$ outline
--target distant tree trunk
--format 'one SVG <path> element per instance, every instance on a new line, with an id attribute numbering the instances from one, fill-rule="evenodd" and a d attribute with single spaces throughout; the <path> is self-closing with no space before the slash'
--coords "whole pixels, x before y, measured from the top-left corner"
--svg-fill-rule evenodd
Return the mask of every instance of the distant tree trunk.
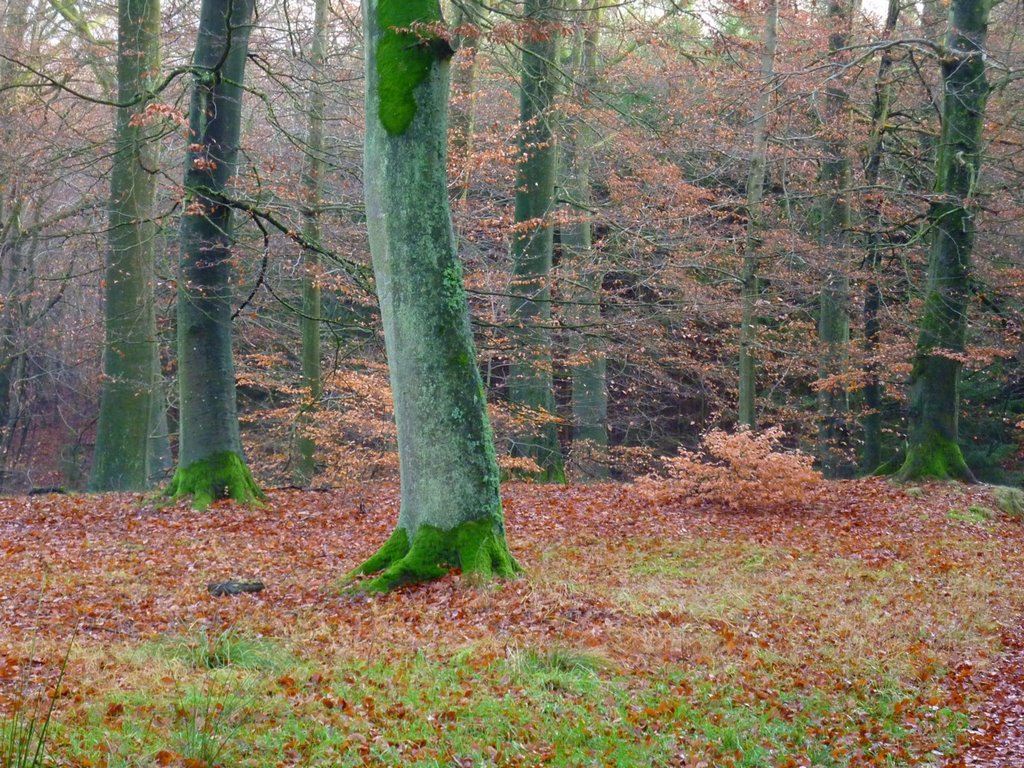
<path id="1" fill-rule="evenodd" d="M 235 172 L 241 125 L 242 86 L 254 0 L 203 0 L 194 59 L 195 74 L 190 110 L 190 142 L 185 171 L 185 193 L 181 233 L 182 243 L 178 282 L 178 354 L 180 397 L 180 431 L 179 466 L 166 493 L 174 497 L 192 495 L 195 507 L 202 508 L 218 497 L 250 502 L 262 497 L 243 459 L 238 425 L 231 333 L 231 257 L 232 235 L 231 207 L 224 202 L 224 193 Z"/>
<path id="2" fill-rule="evenodd" d="M 869 272 L 864 301 L 864 327 L 865 373 L 864 401 L 867 412 L 863 419 L 864 439 L 861 463 L 863 471 L 871 473 L 881 466 L 882 402 L 883 391 L 877 359 L 880 330 L 881 291 L 878 278 L 883 245 L 881 239 L 883 193 L 877 189 L 884 150 L 886 126 L 889 116 L 892 97 L 890 74 L 894 61 L 891 48 L 882 52 L 876 77 L 867 156 L 864 173 L 867 194 L 865 198 L 865 222 L 867 234 L 867 247 L 866 262 Z M 901 0 L 890 0 L 882 39 L 890 39 L 894 33 L 901 7 Z"/>
<path id="3" fill-rule="evenodd" d="M 10 209 L 6 211 L 4 238 L 0 243 L 0 265 L 4 267 L 2 277 L 3 295 L 15 299 L 4 303 L 0 317 L 0 455 L 5 469 L 15 461 L 18 425 L 22 417 L 27 357 L 27 345 L 25 334 L 28 302 L 14 297 L 28 294 L 28 287 L 22 281 L 26 262 L 20 224 L 22 201 L 16 198 Z"/>
<path id="4" fill-rule="evenodd" d="M 401 507 L 395 532 L 376 554 L 350 573 L 350 577 L 381 572 L 361 588 L 383 592 L 405 583 L 441 576 L 449 565 L 476 579 L 514 575 L 520 569 L 507 549 L 499 490 L 499 474 L 482 382 L 477 364 L 461 267 L 456 251 L 447 194 L 447 109 L 450 48 L 443 39 L 426 39 L 404 31 L 418 24 L 441 24 L 439 0 L 364 0 L 366 105 L 364 180 L 368 233 L 385 335 L 398 438 L 401 485 Z"/>
<path id="5" fill-rule="evenodd" d="M 451 141 L 450 153 L 460 171 L 457 181 L 457 194 L 462 202 L 466 201 L 470 184 L 470 161 L 472 156 L 475 128 L 475 109 L 477 54 L 476 43 L 460 31 L 472 23 L 472 19 L 468 13 L 466 5 L 460 2 L 454 4 L 454 22 L 457 32 L 454 43 L 457 53 L 452 76 L 452 100 L 450 133 Z"/>
<path id="6" fill-rule="evenodd" d="M 159 396 L 160 370 L 154 294 L 154 200 L 158 170 L 157 150 L 143 119 L 149 100 L 145 98 L 131 106 L 118 109 L 111 181 L 109 246 L 105 277 L 105 322 L 104 375 L 90 488 L 95 491 L 138 490 L 145 488 L 159 470 L 159 450 L 154 440 L 156 410 L 164 400 Z M 160 61 L 160 0 L 119 0 L 117 78 L 118 100 L 125 104 L 145 93 L 158 80 Z"/>
<path id="7" fill-rule="evenodd" d="M 848 93 L 843 82 L 844 76 L 838 69 L 844 62 L 853 12 L 853 0 L 829 0 L 827 17 L 831 30 L 829 41 L 830 57 L 838 70 L 826 88 L 825 119 L 822 129 L 824 152 L 820 176 L 824 197 L 822 211 L 820 240 L 825 252 L 826 265 L 820 294 L 819 337 L 822 347 L 819 373 L 822 378 L 842 374 L 847 364 L 849 336 L 849 281 L 846 249 L 851 220 L 850 194 L 851 180 L 851 164 L 848 152 L 850 110 Z M 818 453 L 824 475 L 834 477 L 844 472 L 844 451 L 847 435 L 848 389 L 843 383 L 822 387 L 819 393 L 819 418 Z"/>
<path id="8" fill-rule="evenodd" d="M 166 387 L 160 356 L 160 345 L 158 337 L 153 363 L 153 383 L 150 414 L 150 434 L 148 444 L 148 456 L 149 486 L 155 486 L 163 482 L 174 466 L 173 452 L 171 447 L 167 408 Z"/>
<path id="9" fill-rule="evenodd" d="M 302 379 L 306 401 L 303 405 L 298 424 L 297 453 L 295 460 L 294 483 L 301 487 L 308 486 L 315 472 L 315 441 L 306 431 L 322 394 L 322 380 L 320 335 L 321 299 L 319 254 L 314 248 L 306 248 L 303 255 L 304 267 L 302 316 L 300 321 L 301 338 Z M 314 24 L 310 61 L 311 88 L 308 102 L 306 154 L 302 179 L 305 207 L 303 236 L 307 242 L 319 244 L 321 239 L 319 213 L 326 165 L 324 155 L 324 123 L 325 101 L 323 81 L 327 42 L 328 0 L 316 0 Z"/>
<path id="10" fill-rule="evenodd" d="M 952 0 L 951 22 L 941 63 L 944 87 L 942 128 L 937 152 L 935 189 L 928 216 L 932 234 L 926 290 L 910 384 L 909 444 L 906 459 L 897 476 L 903 480 L 930 478 L 974 480 L 958 445 L 959 386 L 966 336 L 972 253 L 975 236 L 979 170 L 981 165 L 981 136 L 988 93 L 984 53 L 991 0 Z"/>
<path id="11" fill-rule="evenodd" d="M 533 459 L 540 468 L 538 480 L 564 482 L 564 465 L 559 443 L 554 392 L 550 323 L 551 319 L 551 273 L 553 253 L 553 226 L 550 219 L 555 207 L 556 147 L 552 126 L 554 101 L 557 88 L 557 32 L 553 27 L 558 18 L 556 0 L 524 0 L 524 21 L 528 25 L 526 38 L 522 45 L 522 74 L 520 108 L 520 159 L 516 175 L 515 227 L 512 244 L 513 266 L 511 319 L 518 327 L 512 336 L 517 340 L 509 385 L 511 403 L 533 414 L 541 413 L 541 423 L 515 437 L 514 455 Z"/>
<path id="12" fill-rule="evenodd" d="M 738 423 L 753 430 L 757 427 L 755 402 L 756 394 L 756 379 L 754 347 L 756 341 L 755 306 L 759 291 L 757 274 L 763 194 L 766 171 L 768 140 L 768 113 L 774 76 L 774 61 L 777 44 L 778 7 L 776 0 L 767 0 L 760 67 L 761 87 L 752 124 L 752 156 L 747 182 L 747 213 L 748 221 L 742 272 L 742 313 L 740 333 Z"/>
<path id="13" fill-rule="evenodd" d="M 596 333 L 601 325 L 601 288 L 604 271 L 593 252 L 591 214 L 592 203 L 591 180 L 592 149 L 598 138 L 587 116 L 568 119 L 562 154 L 563 186 L 571 208 L 569 212 L 570 222 L 561 228 L 561 241 L 566 267 L 572 271 L 571 309 L 570 315 L 580 335 L 581 342 L 576 361 L 571 367 L 572 388 L 573 437 L 577 463 L 585 477 L 602 478 L 608 475 L 606 455 L 608 402 L 606 376 L 606 355 Z M 575 11 L 579 16 L 571 57 L 570 70 L 573 76 L 573 96 L 579 106 L 585 105 L 597 83 L 596 59 L 599 35 L 600 7 L 594 0 L 581 0 Z"/>

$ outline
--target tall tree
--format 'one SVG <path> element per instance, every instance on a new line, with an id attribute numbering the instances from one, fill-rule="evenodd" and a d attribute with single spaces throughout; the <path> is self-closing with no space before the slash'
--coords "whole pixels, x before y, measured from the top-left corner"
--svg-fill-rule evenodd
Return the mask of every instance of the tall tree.
<path id="1" fill-rule="evenodd" d="M 752 155 L 747 181 L 747 228 L 742 271 L 742 311 L 740 335 L 738 423 L 752 429 L 757 427 L 755 402 L 756 394 L 756 377 L 754 347 L 756 342 L 755 307 L 758 294 L 758 253 L 761 242 L 759 232 L 762 219 L 762 204 L 766 171 L 768 142 L 768 113 L 774 78 L 774 62 L 777 43 L 778 6 L 776 0 L 767 0 L 760 66 L 761 86 L 751 126 L 752 138 Z"/>
<path id="2" fill-rule="evenodd" d="M 156 474 L 166 469 L 170 457 L 163 452 L 161 436 L 154 434 L 160 424 L 158 416 L 162 409 L 161 376 L 154 296 L 154 202 L 158 172 L 157 147 L 146 124 L 145 111 L 150 99 L 145 97 L 160 75 L 160 0 L 119 0 L 117 78 L 118 107 L 111 178 L 108 248 L 104 287 L 105 317 L 104 377 L 90 487 L 98 491 L 144 489 Z"/>
<path id="3" fill-rule="evenodd" d="M 883 242 L 881 236 L 883 195 L 878 186 L 885 147 L 886 126 L 889 119 L 892 99 L 891 71 L 894 63 L 893 48 L 887 47 L 882 51 L 874 87 L 874 96 L 866 161 L 864 167 L 864 182 L 868 191 L 865 198 L 866 264 L 869 271 L 864 300 L 864 332 L 865 372 L 864 401 L 867 412 L 863 419 L 864 441 L 861 461 L 862 469 L 870 474 L 881 466 L 882 406 L 883 391 L 877 358 L 881 328 L 879 319 L 882 297 L 878 274 L 881 267 Z M 883 35 L 883 39 L 889 39 L 895 31 L 901 7 L 900 0 L 889 0 Z"/>
<path id="4" fill-rule="evenodd" d="M 362 588 L 382 592 L 405 583 L 438 577 L 453 565 L 472 577 L 512 576 L 520 569 L 507 549 L 499 490 L 499 474 L 481 378 L 478 370 L 461 267 L 456 251 L 447 194 L 447 113 L 450 46 L 437 32 L 442 20 L 439 0 L 364 0 L 366 108 L 364 179 L 368 233 L 385 336 L 398 437 L 402 503 L 395 532 L 376 554 L 349 574 L 353 577 L 380 572 Z"/>
<path id="5" fill-rule="evenodd" d="M 323 81 L 326 56 L 329 0 L 316 0 L 310 59 L 310 91 L 308 101 L 306 153 L 302 177 L 305 209 L 303 235 L 306 242 L 317 245 L 321 242 L 320 213 L 323 179 L 326 167 L 324 152 L 324 126 L 325 98 Z M 301 488 L 309 484 L 315 471 L 315 441 L 303 429 L 310 419 L 322 392 L 320 325 L 321 312 L 320 267 L 319 253 L 315 248 L 306 247 L 303 254 L 304 269 L 302 313 L 300 322 L 301 344 L 302 378 L 306 401 L 300 414 L 294 482 Z"/>
<path id="6" fill-rule="evenodd" d="M 452 101 L 450 107 L 450 153 L 459 171 L 456 186 L 461 203 L 466 203 L 470 184 L 470 173 L 475 131 L 475 105 L 477 89 L 476 78 L 478 64 L 477 43 L 471 33 L 475 25 L 471 10 L 478 14 L 486 11 L 481 5 L 471 9 L 469 2 L 452 2 L 452 20 L 455 27 L 453 47 L 458 49 L 452 75 Z"/>
<path id="7" fill-rule="evenodd" d="M 235 171 L 241 128 L 242 88 L 254 0 L 203 0 L 193 66 L 194 78 L 189 117 L 190 142 L 186 159 L 178 284 L 178 355 L 180 398 L 180 431 L 178 468 L 166 493 L 174 497 L 192 495 L 194 506 L 201 508 L 220 497 L 249 502 L 262 497 L 243 459 L 237 412 L 231 329 L 231 282 L 232 212 L 225 193 Z"/>
<path id="8" fill-rule="evenodd" d="M 897 476 L 905 480 L 927 477 L 974 480 L 959 448 L 959 388 L 966 338 L 972 255 L 975 239 L 982 130 L 989 87 L 986 79 L 985 48 L 992 0 L 953 0 L 950 12 L 950 25 L 941 62 L 943 85 L 942 127 L 937 150 L 934 192 L 928 213 L 931 241 L 924 301 L 910 383 L 909 443 L 907 457 Z"/>
<path id="9" fill-rule="evenodd" d="M 820 239 L 825 253 L 825 263 L 820 295 L 818 334 L 821 345 L 820 376 L 824 379 L 841 375 L 844 371 L 848 354 L 849 330 L 849 280 L 846 249 L 851 222 L 851 163 L 848 150 L 850 123 L 849 94 L 845 84 L 845 50 L 848 44 L 853 15 L 854 0 L 829 0 L 827 16 L 831 30 L 828 41 L 829 55 L 835 70 L 826 88 L 824 122 L 822 127 L 824 156 L 821 165 L 820 179 L 823 192 Z M 843 470 L 848 404 L 848 389 L 841 381 L 823 386 L 819 393 L 819 458 L 825 476 L 835 476 Z"/>
<path id="10" fill-rule="evenodd" d="M 599 478 L 607 476 L 607 461 L 604 455 L 608 440 L 607 360 L 598 332 L 601 324 L 601 292 L 604 270 L 595 261 L 593 246 L 591 170 L 593 148 L 597 142 L 597 133 L 584 109 L 597 85 L 597 54 L 599 39 L 600 6 L 596 0 L 581 0 L 573 10 L 577 16 L 570 57 L 574 101 L 578 112 L 567 120 L 561 159 L 563 174 L 562 186 L 570 207 L 567 223 L 563 224 L 560 237 L 565 265 L 571 270 L 573 285 L 566 290 L 571 299 L 570 314 L 582 340 L 575 362 L 571 367 L 572 387 L 573 442 L 578 465 L 586 476 Z"/>
<path id="11" fill-rule="evenodd" d="M 551 219 L 555 207 L 556 145 L 552 123 L 557 84 L 558 0 L 525 0 L 523 21 L 525 37 L 522 47 L 522 76 L 520 98 L 520 159 L 516 169 L 515 222 L 512 244 L 513 268 L 511 314 L 516 345 L 510 379 L 510 401 L 540 422 L 524 429 L 514 442 L 514 455 L 533 459 L 540 468 L 538 480 L 564 481 L 564 465 L 559 442 L 556 415 L 551 338 L 551 273 L 553 254 L 553 223 Z"/>

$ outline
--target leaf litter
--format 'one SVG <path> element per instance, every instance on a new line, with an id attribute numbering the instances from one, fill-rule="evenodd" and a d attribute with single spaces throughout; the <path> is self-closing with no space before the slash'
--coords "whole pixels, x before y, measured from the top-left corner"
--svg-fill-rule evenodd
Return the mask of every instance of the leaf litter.
<path id="1" fill-rule="evenodd" d="M 1024 763 L 1024 581 L 1024 533 L 1020 522 L 1000 515 L 988 520 L 950 516 L 949 510 L 993 506 L 989 488 L 935 484 L 912 496 L 883 480 L 826 483 L 796 506 L 759 513 L 729 511 L 695 499 L 659 507 L 622 484 L 556 487 L 512 484 L 503 489 L 510 545 L 529 576 L 489 588 L 470 589 L 451 577 L 371 598 L 340 593 L 333 584 L 388 537 L 397 515 L 398 493 L 394 484 L 361 485 L 325 493 L 275 490 L 261 509 L 219 503 L 205 513 L 131 494 L 12 497 L 0 500 L 0 711 L 12 709 L 32 685 L 44 692 L 73 632 L 78 632 L 57 717 L 109 695 L 125 673 L 109 651 L 204 627 L 215 633 L 232 627 L 286 642 L 326 677 L 342 658 L 382 664 L 417 653 L 441 659 L 472 649 L 472 665 L 483 669 L 528 649 L 568 648 L 597 654 L 636 704 L 625 708 L 632 739 L 649 729 L 675 729 L 676 765 L 871 765 L 1018 766 Z M 728 707 L 764 714 L 759 724 L 800 721 L 800 739 L 827 746 L 830 762 L 784 749 L 766 737 L 760 763 L 749 745 L 729 758 Z M 497 745 L 480 753 L 496 765 L 532 765 L 557 761 L 550 746 L 508 757 Z M 208 595 L 209 582 L 259 579 L 265 591 L 226 598 Z M 331 717 L 380 716 L 329 695 Z M 285 691 L 302 687 L 285 674 Z"/>

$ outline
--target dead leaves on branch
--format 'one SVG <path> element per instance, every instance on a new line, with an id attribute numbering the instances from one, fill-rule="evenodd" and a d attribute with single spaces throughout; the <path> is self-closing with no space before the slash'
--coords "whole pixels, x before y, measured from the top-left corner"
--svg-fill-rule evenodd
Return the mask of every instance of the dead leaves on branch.
<path id="1" fill-rule="evenodd" d="M 782 447 L 786 435 L 781 428 L 773 427 L 758 433 L 743 430 L 731 433 L 716 429 L 709 432 L 702 438 L 702 451 L 695 452 L 680 448 L 677 455 L 665 460 L 666 476 L 648 475 L 637 482 L 634 487 L 645 497 L 658 504 L 685 503 L 708 505 L 749 512 L 774 511 L 805 507 L 814 498 L 812 493 L 823 485 L 823 477 L 813 466 L 813 456 Z"/>

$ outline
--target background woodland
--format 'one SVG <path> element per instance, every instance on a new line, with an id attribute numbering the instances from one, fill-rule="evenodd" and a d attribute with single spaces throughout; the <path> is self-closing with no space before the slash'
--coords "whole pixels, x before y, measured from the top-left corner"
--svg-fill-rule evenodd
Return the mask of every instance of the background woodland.
<path id="1" fill-rule="evenodd" d="M 921 311 L 942 88 L 938 45 L 947 24 L 944 4 L 865 6 L 640 0 L 550 3 L 544 24 L 524 19 L 521 3 L 446 7 L 452 47 L 449 190 L 483 375 L 502 464 L 508 473 L 536 472 L 536 456 L 512 455 L 515 436 L 529 433 L 556 440 L 570 479 L 629 478 L 649 472 L 680 447 L 695 449 L 707 432 L 743 424 L 779 428 L 785 445 L 811 453 L 828 476 L 850 477 L 899 458 L 906 438 L 907 384 Z M 312 3 L 261 2 L 250 39 L 240 157 L 231 195 L 237 203 L 233 260 L 235 358 L 243 443 L 261 484 L 329 486 L 398 474 L 386 363 L 370 272 L 362 203 L 363 76 L 359 3 L 332 0 L 322 50 L 315 46 Z M 116 109 L 116 7 L 91 0 L 4 0 L 0 68 L 0 457 L 2 489 L 10 492 L 43 485 L 86 487 L 93 455 L 103 375 L 105 259 Z M 1022 169 L 1021 4 L 1004 2 L 992 10 L 986 60 L 990 89 L 983 133 L 984 161 L 972 198 L 979 207 L 962 382 L 961 444 L 968 464 L 981 480 L 1015 484 L 1024 468 Z M 196 4 L 170 1 L 162 9 L 160 77 L 167 82 L 137 120 L 153 138 L 155 284 L 165 435 L 175 445 L 178 421 L 174 312 L 188 106 L 188 69 L 198 23 Z M 531 218 L 515 213 L 525 147 L 554 150 L 555 207 Z M 545 50 L 547 98 L 531 121 L 521 110 L 522 51 Z M 550 272 L 524 276 L 515 248 L 544 229 L 552 235 Z M 739 408 L 740 350 L 749 350 L 755 362 L 753 416 Z M 303 365 L 303 317 L 320 344 L 315 387 Z M 516 392 L 525 368 L 539 373 L 547 395 L 531 398 Z M 550 293 L 525 316 L 520 288 L 532 279 Z M 312 217 L 318 224 L 316 259 L 302 236 Z M 311 196 L 308 167 L 318 161 L 320 184 Z M 322 118 L 320 138 L 311 141 L 311 111 Z"/>

